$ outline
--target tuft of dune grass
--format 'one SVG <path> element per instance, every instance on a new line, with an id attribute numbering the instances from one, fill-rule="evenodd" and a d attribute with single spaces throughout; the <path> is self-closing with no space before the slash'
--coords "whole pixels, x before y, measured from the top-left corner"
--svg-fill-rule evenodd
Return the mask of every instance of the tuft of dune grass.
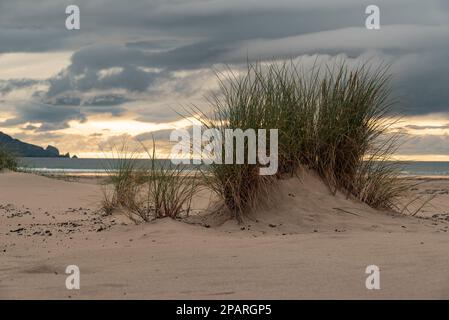
<path id="1" fill-rule="evenodd" d="M 307 158 L 313 160 L 304 162 L 319 173 L 333 191 L 342 190 L 375 208 L 388 209 L 395 209 L 395 201 L 407 189 L 404 180 L 399 178 L 401 170 L 400 164 L 392 161 L 392 157 L 398 146 L 399 134 L 391 130 L 393 124 L 397 123 L 399 118 L 393 112 L 392 108 L 395 103 L 391 96 L 389 68 L 383 65 L 372 67 L 366 64 L 351 68 L 343 63 L 332 68 L 327 66 L 324 78 L 320 80 L 320 85 L 318 91 L 319 102 L 314 115 L 314 133 L 312 153 Z"/>
<path id="2" fill-rule="evenodd" d="M 112 190 L 106 188 L 104 192 L 103 209 L 106 214 L 110 214 L 117 208 L 125 209 L 136 222 L 136 217 L 144 221 L 150 221 L 154 219 L 168 217 L 175 219 L 183 214 L 188 215 L 191 209 L 191 202 L 199 187 L 199 181 L 196 177 L 196 172 L 187 172 L 186 167 L 181 165 L 174 165 L 163 163 L 156 165 L 157 159 L 155 144 L 153 139 L 153 145 L 151 150 L 141 143 L 139 152 L 128 147 L 131 143 L 125 141 L 117 147 L 113 147 L 113 158 L 107 161 L 106 170 Z M 139 155 L 145 152 L 148 157 L 145 162 L 137 160 L 143 160 Z"/>
<path id="3" fill-rule="evenodd" d="M 388 66 L 363 64 L 353 68 L 341 62 L 330 65 L 316 65 L 308 69 L 292 61 L 265 63 L 249 63 L 246 70 L 240 74 L 230 70 L 226 73 L 216 73 L 221 88 L 208 99 L 214 112 L 206 114 L 194 107 L 190 112 L 190 116 L 195 116 L 205 127 L 219 129 L 223 134 L 225 129 L 279 129 L 279 170 L 275 177 L 259 176 L 259 164 L 212 164 L 204 178 L 205 183 L 220 196 L 229 210 L 241 221 L 247 213 L 268 199 L 272 186 L 277 178 L 295 174 L 300 166 L 306 166 L 316 171 L 334 193 L 339 190 L 366 203 L 374 208 L 397 209 L 396 200 L 407 190 L 407 185 L 399 176 L 401 169 L 397 163 L 390 161 L 397 147 L 399 134 L 390 129 L 398 120 L 392 109 L 395 102 L 391 95 Z"/>
<path id="4" fill-rule="evenodd" d="M 111 157 L 106 159 L 104 162 L 104 169 L 107 175 L 107 181 L 109 186 L 112 186 L 112 190 L 105 188 L 104 192 L 103 208 L 106 213 L 111 213 L 115 208 L 122 207 L 126 208 L 132 206 L 135 198 L 138 191 L 136 182 L 141 170 L 136 161 L 139 159 L 139 155 L 137 151 L 130 148 L 129 143 L 130 142 L 125 139 L 116 145 L 112 145 L 110 148 Z"/>
<path id="5" fill-rule="evenodd" d="M 244 131 L 248 129 L 263 129 L 276 128 L 275 124 L 276 118 L 270 115 L 271 110 L 266 98 L 264 83 L 257 79 L 258 75 L 257 65 L 250 65 L 245 75 L 239 76 L 229 70 L 230 77 L 224 78 L 219 75 L 220 91 L 209 98 L 213 108 L 213 114 L 209 116 L 201 112 L 198 108 L 194 108 L 190 114 L 198 120 L 206 129 L 217 129 L 224 138 L 226 129 L 240 129 Z M 260 195 L 264 194 L 268 196 L 274 177 L 259 175 L 260 164 L 248 164 L 248 142 L 245 138 L 244 143 L 245 152 L 243 164 L 236 164 L 236 147 L 234 143 L 233 157 L 233 164 L 220 164 L 212 163 L 202 175 L 204 184 L 221 197 L 227 207 L 238 221 L 242 221 L 245 215 L 250 211 L 255 209 L 265 199 Z M 225 155 L 225 139 L 222 143 L 222 154 Z M 267 137 L 267 146 L 269 146 L 269 137 Z"/>
<path id="6" fill-rule="evenodd" d="M 0 145 L 0 171 L 7 170 L 11 170 L 16 171 L 18 166 L 18 163 L 16 157 L 8 150 L 4 146 Z"/>

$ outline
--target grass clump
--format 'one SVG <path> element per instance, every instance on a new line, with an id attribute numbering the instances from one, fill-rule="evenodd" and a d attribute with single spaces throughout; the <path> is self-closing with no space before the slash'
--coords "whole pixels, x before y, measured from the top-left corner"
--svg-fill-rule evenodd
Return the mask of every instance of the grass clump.
<path id="1" fill-rule="evenodd" d="M 390 160 L 397 147 L 398 135 L 390 129 L 398 119 L 392 112 L 393 101 L 390 93 L 388 66 L 371 67 L 367 64 L 351 67 L 343 63 L 332 65 L 315 65 L 309 69 L 292 61 L 248 64 L 246 71 L 240 75 L 231 71 L 227 74 L 217 73 L 221 89 L 209 99 L 213 110 L 210 116 L 202 113 L 196 108 L 193 112 L 206 128 L 217 128 L 223 133 L 225 129 L 279 129 L 279 169 L 276 177 L 259 176 L 258 171 L 260 164 L 212 164 L 205 181 L 207 185 L 219 195 L 238 220 L 269 195 L 269 185 L 286 174 L 295 174 L 300 166 L 306 166 L 316 171 L 334 193 L 340 190 L 376 208 L 395 209 L 395 200 L 408 188 L 403 180 L 399 179 L 400 167 Z"/>
<path id="2" fill-rule="evenodd" d="M 196 171 L 188 171 L 186 166 L 181 164 L 175 165 L 168 162 L 158 162 L 154 140 L 153 146 L 151 150 L 141 144 L 142 148 L 149 159 L 149 165 L 142 168 L 139 173 L 136 182 L 137 192 L 132 206 L 128 206 L 129 209 L 146 221 L 156 218 L 160 218 L 169 217 L 174 219 L 179 217 L 183 214 L 188 215 L 191 209 L 192 198 L 199 189 L 199 182 Z"/>
<path id="3" fill-rule="evenodd" d="M 312 151 L 307 156 L 305 163 L 317 171 L 333 191 L 342 190 L 375 208 L 390 209 L 395 209 L 395 201 L 406 189 L 404 181 L 399 178 L 400 168 L 396 162 L 392 162 L 392 157 L 398 146 L 399 134 L 390 129 L 398 120 L 392 109 L 395 102 L 391 97 L 390 82 L 390 77 L 387 66 L 370 67 L 366 64 L 351 68 L 342 63 L 333 69 L 327 68 L 324 78 L 320 80 L 318 92 L 318 102 L 313 121 L 314 131 L 312 139 Z"/>
<path id="4" fill-rule="evenodd" d="M 18 166 L 18 163 L 16 158 L 12 153 L 8 151 L 6 147 L 0 145 L 0 171 L 7 170 L 11 170 L 16 171 Z"/>
<path id="5" fill-rule="evenodd" d="M 106 170 L 112 190 L 104 193 L 103 209 L 106 213 L 110 213 L 117 208 L 124 208 L 134 220 L 136 216 L 144 221 L 150 221 L 154 219 L 168 217 L 175 219 L 183 214 L 188 215 L 191 209 L 192 199 L 199 187 L 199 182 L 196 176 L 196 172 L 187 172 L 186 167 L 181 165 L 173 165 L 158 160 L 154 140 L 152 151 L 140 144 L 142 153 L 130 151 L 126 143 L 116 149 L 120 152 L 114 152 L 115 157 L 109 160 L 110 164 Z M 140 158 L 140 153 L 146 154 L 148 158 Z"/>
<path id="6" fill-rule="evenodd" d="M 104 192 L 103 208 L 106 213 L 111 213 L 115 208 L 122 207 L 126 208 L 132 205 L 137 193 L 137 182 L 142 170 L 138 165 L 137 161 L 139 157 L 137 151 L 130 148 L 127 140 L 123 140 L 120 144 L 111 146 L 110 150 L 111 156 L 105 160 L 104 169 L 107 175 L 107 183 L 109 188 L 105 188 Z"/>
<path id="7" fill-rule="evenodd" d="M 209 100 L 213 107 L 213 116 L 208 116 L 195 108 L 191 115 L 195 116 L 206 129 L 217 129 L 222 137 L 226 137 L 226 130 L 230 129 L 235 130 L 240 128 L 243 132 L 250 128 L 255 130 L 275 128 L 270 117 L 265 93 L 266 89 L 258 79 L 255 71 L 250 65 L 246 74 L 240 77 L 231 72 L 231 76 L 224 78 L 219 75 L 220 91 L 212 95 Z M 236 164 L 236 143 L 233 143 L 233 159 L 232 164 L 222 164 L 212 163 L 203 175 L 205 184 L 223 199 L 225 205 L 233 214 L 238 221 L 242 221 L 245 215 L 260 204 L 263 199 L 262 194 L 268 196 L 270 188 L 274 178 L 270 176 L 259 176 L 260 164 L 248 164 L 248 139 L 244 139 L 244 163 Z M 226 153 L 225 142 L 223 138 L 222 143 L 222 155 Z M 270 146 L 268 137 L 265 145 Z"/>

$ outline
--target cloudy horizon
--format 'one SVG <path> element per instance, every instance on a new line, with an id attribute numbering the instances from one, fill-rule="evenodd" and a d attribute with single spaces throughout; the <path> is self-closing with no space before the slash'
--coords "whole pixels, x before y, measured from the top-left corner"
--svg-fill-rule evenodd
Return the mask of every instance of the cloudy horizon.
<path id="1" fill-rule="evenodd" d="M 69 152 L 82 157 L 98 157 L 101 145 L 116 141 L 125 135 L 147 139 L 154 133 L 163 136 L 170 129 L 188 127 L 191 123 L 179 115 L 181 108 L 192 104 L 207 108 L 204 96 L 218 87 L 213 70 L 228 65 L 237 69 L 249 60 L 294 59 L 306 65 L 319 61 L 324 63 L 339 60 L 355 63 L 366 61 L 387 63 L 391 65 L 393 92 L 400 102 L 396 108 L 404 117 L 397 127 L 404 135 L 406 141 L 399 151 L 398 158 L 410 160 L 449 160 L 449 2 L 442 0 L 419 1 L 415 0 L 342 0 L 337 2 L 330 0 L 270 0 L 226 0 L 187 0 L 183 1 L 137 0 L 130 3 L 116 0 L 43 0 L 38 3 L 30 0 L 0 1 L 0 131 L 27 142 L 43 146 L 54 145 L 63 153 Z M 381 30 L 368 30 L 365 26 L 365 7 L 376 4 L 380 9 Z M 81 13 L 81 29 L 68 31 L 65 27 L 67 5 L 78 5 Z"/>

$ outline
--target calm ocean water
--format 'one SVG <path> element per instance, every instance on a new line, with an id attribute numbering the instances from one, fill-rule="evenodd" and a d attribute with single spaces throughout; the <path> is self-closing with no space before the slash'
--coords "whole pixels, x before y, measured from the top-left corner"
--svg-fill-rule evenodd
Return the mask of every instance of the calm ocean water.
<path id="1" fill-rule="evenodd" d="M 81 175 L 84 174 L 99 174 L 103 173 L 107 170 L 118 168 L 120 160 L 112 159 L 96 159 L 80 158 L 76 159 L 70 158 L 19 158 L 19 166 L 24 169 L 45 173 L 49 173 L 60 174 L 64 173 Z M 162 166 L 167 167 L 173 166 L 170 160 L 164 159 L 158 159 L 155 163 L 156 167 Z M 146 160 L 143 159 L 139 160 L 134 160 L 138 166 L 141 165 L 149 166 L 151 164 L 151 160 Z M 188 165 L 186 170 L 190 169 Z"/>
<path id="2" fill-rule="evenodd" d="M 30 169 L 47 173 L 60 173 L 81 174 L 104 173 L 105 167 L 108 168 L 113 167 L 117 165 L 117 160 L 107 159 L 82 159 L 60 158 L 21 158 L 20 161 L 21 166 Z M 404 164 L 402 174 L 407 175 L 434 176 L 449 176 L 449 162 L 435 162 L 423 161 L 421 162 L 410 162 Z M 170 160 L 158 159 L 156 165 L 170 165 Z M 135 160 L 142 164 L 148 164 L 150 160 Z"/>

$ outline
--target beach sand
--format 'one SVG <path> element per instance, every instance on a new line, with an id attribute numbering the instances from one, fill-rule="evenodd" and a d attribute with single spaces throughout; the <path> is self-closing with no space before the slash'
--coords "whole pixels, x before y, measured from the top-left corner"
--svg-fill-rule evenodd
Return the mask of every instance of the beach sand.
<path id="1" fill-rule="evenodd" d="M 333 196 L 318 178 L 307 172 L 300 177 L 282 180 L 270 207 L 258 209 L 251 219 L 240 225 L 221 216 L 193 216 L 184 221 L 176 221 L 167 218 L 137 225 L 120 213 L 103 217 L 99 210 L 103 189 L 93 180 L 69 182 L 26 173 L 0 173 L 0 299 L 7 299 L 89 299 L 132 299 L 304 299 L 360 299 L 449 298 L 449 179 L 420 180 L 404 203 L 418 195 L 424 200 L 433 197 L 432 201 L 418 212 L 415 217 L 374 210 L 341 194 Z M 77 265 L 81 273 L 81 290 L 67 290 L 65 269 L 69 265 Z M 377 265 L 380 269 L 380 290 L 367 290 L 365 285 L 367 265 Z M 202 192 L 194 202 L 194 212 L 207 210 L 211 196 L 208 192 Z M 419 208 L 419 204 L 411 204 L 411 208 Z"/>

